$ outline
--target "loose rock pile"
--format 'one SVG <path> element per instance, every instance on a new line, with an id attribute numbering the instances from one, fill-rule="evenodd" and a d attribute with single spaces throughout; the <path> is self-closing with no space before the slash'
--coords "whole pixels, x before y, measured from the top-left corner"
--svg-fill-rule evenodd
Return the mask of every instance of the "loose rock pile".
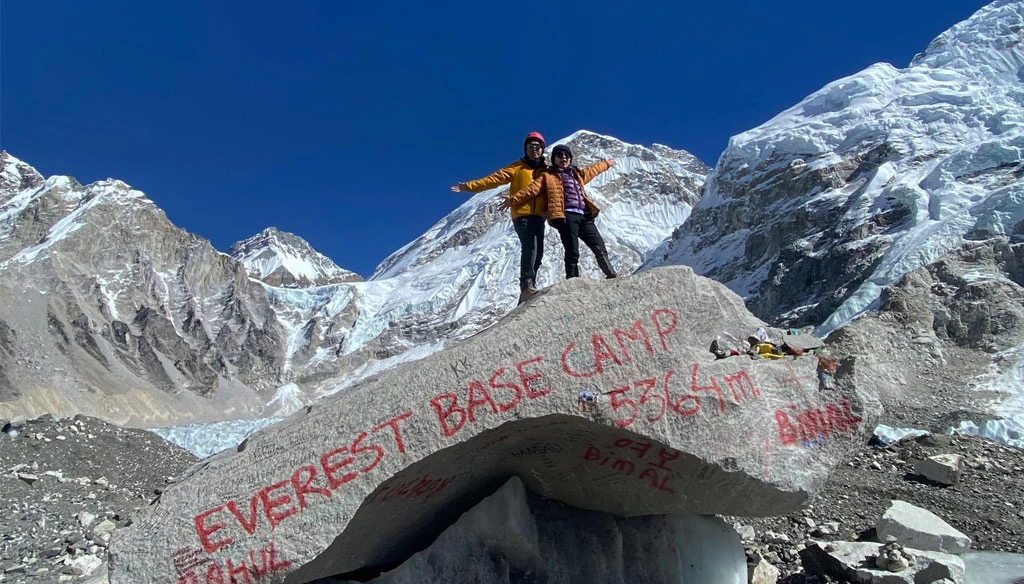
<path id="1" fill-rule="evenodd" d="M 877 532 L 877 525 L 895 499 L 928 510 L 971 540 L 970 549 L 1021 553 L 1024 549 L 1024 451 L 1004 446 L 981 438 L 929 435 L 884 446 L 864 444 L 847 465 L 837 470 L 824 491 L 809 507 L 799 513 L 764 519 L 732 518 L 748 550 L 748 562 L 752 570 L 762 558 L 781 571 L 780 583 L 795 584 L 833 582 L 838 580 L 822 575 L 813 575 L 801 562 L 800 552 L 810 546 L 824 546 L 841 540 L 873 546 L 871 553 L 877 555 L 877 548 L 886 541 Z M 956 485 L 944 485 L 917 474 L 918 462 L 937 455 L 962 456 L 962 472 Z"/>
<path id="2" fill-rule="evenodd" d="M 190 453 L 146 431 L 126 429 L 84 416 L 67 419 L 48 416 L 32 420 L 0 421 L 0 522 L 0 581 L 4 584 L 105 581 L 107 548 L 113 531 L 130 523 L 129 514 L 148 503 L 162 486 L 197 460 Z"/>

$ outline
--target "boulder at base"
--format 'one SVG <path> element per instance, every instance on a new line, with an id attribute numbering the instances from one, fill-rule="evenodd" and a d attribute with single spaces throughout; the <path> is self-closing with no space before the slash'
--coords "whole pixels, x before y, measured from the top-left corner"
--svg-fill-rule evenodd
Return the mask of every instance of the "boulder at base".
<path id="1" fill-rule="evenodd" d="M 763 325 L 729 289 L 684 267 L 669 267 L 611 281 L 573 279 L 516 309 L 498 324 L 442 352 L 382 373 L 253 435 L 236 449 L 205 459 L 115 536 L 110 552 L 110 584 L 266 582 L 302 583 L 333 575 L 362 580 L 396 566 L 425 546 L 466 511 L 516 475 L 534 493 L 583 509 L 629 516 L 660 514 L 774 515 L 795 511 L 814 495 L 851 448 L 867 439 L 881 408 L 873 396 L 838 379 L 840 391 L 818 392 L 813 357 L 755 361 L 743 356 L 717 360 L 705 349 L 717 330 L 752 331 Z M 579 409 L 579 391 L 601 394 L 593 408 Z"/>
<path id="2" fill-rule="evenodd" d="M 807 574 L 832 577 L 839 580 L 872 584 L 910 584 L 942 582 L 944 579 L 955 584 L 964 584 L 965 568 L 963 560 L 956 555 L 905 548 L 904 552 L 913 559 L 909 566 L 898 572 L 888 571 L 877 566 L 876 559 L 883 545 L 878 543 L 861 542 L 814 543 L 800 551 L 801 559 Z"/>

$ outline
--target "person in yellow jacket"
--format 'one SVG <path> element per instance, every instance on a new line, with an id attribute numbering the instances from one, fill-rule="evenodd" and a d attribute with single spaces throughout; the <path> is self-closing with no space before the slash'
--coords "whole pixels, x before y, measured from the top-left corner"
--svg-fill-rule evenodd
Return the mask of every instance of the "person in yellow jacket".
<path id="1" fill-rule="evenodd" d="M 520 304 L 536 293 L 536 278 L 543 259 L 545 230 L 546 198 L 538 198 L 510 208 L 514 227 L 521 244 L 520 271 Z M 510 193 L 517 192 L 529 184 L 546 169 L 544 154 L 546 144 L 542 135 L 537 132 L 531 132 L 524 138 L 524 157 L 483 178 L 460 183 L 450 188 L 454 192 L 471 192 L 476 193 L 503 185 L 510 184 Z"/>
<path id="2" fill-rule="evenodd" d="M 568 145 L 556 145 L 552 152 L 552 166 L 521 190 L 512 192 L 509 198 L 500 205 L 499 210 L 542 199 L 546 201 L 548 220 L 559 233 L 565 252 L 564 258 L 566 279 L 579 277 L 579 243 L 581 239 L 593 252 L 598 266 L 608 279 L 616 278 L 617 274 L 610 261 L 605 243 L 594 221 L 600 212 L 600 208 L 587 196 L 584 186 L 600 174 L 616 165 L 613 159 L 600 161 L 583 169 L 572 165 L 573 155 Z"/>

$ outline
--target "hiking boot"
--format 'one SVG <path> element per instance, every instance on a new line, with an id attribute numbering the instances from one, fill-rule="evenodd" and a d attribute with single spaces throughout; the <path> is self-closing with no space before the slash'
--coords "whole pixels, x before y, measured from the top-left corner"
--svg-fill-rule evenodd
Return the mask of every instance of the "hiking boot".
<path id="1" fill-rule="evenodd" d="M 536 294 L 537 294 L 538 290 L 536 286 L 535 279 L 531 278 L 521 283 L 521 290 L 518 304 L 521 304 Z"/>
<path id="2" fill-rule="evenodd" d="M 596 262 L 598 266 L 605 275 L 606 279 L 610 279 L 617 278 L 617 274 L 612 266 L 608 257 L 606 254 L 595 255 Z"/>
<path id="3" fill-rule="evenodd" d="M 578 264 L 566 264 L 565 267 L 566 279 L 568 279 L 580 276 L 579 268 Z"/>
<path id="4" fill-rule="evenodd" d="M 526 287 L 521 289 L 521 290 L 517 305 L 525 302 L 534 296 L 538 291 L 534 288 L 530 287 Z"/>

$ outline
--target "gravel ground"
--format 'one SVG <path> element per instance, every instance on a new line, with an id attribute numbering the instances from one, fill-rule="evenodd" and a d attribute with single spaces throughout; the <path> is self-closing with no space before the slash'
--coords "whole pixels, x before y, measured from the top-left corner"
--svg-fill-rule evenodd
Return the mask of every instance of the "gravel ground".
<path id="1" fill-rule="evenodd" d="M 72 420 L 47 417 L 29 421 L 14 434 L 0 432 L 0 513 L 3 529 L 0 538 L 0 582 L 7 584 L 62 582 L 104 583 L 106 548 L 111 530 L 130 524 L 130 513 L 149 503 L 163 487 L 197 460 L 193 455 L 149 432 L 120 427 L 80 415 Z M 1024 452 L 979 438 L 933 435 L 885 446 L 865 444 L 831 479 L 824 493 L 801 513 L 765 519 L 729 518 L 735 525 L 751 527 L 754 535 L 744 543 L 751 554 L 759 553 L 782 571 L 781 583 L 794 584 L 827 581 L 804 575 L 797 554 L 810 540 L 871 540 L 875 524 L 893 500 L 902 500 L 932 511 L 973 539 L 973 549 L 1024 552 Z M 913 461 L 944 452 L 963 455 L 964 471 L 960 485 L 948 486 L 931 483 L 914 474 Z"/>
<path id="2" fill-rule="evenodd" d="M 893 500 L 902 500 L 932 512 L 972 539 L 972 549 L 1024 553 L 1024 451 L 979 438 L 932 435 L 885 446 L 865 446 L 831 477 L 826 489 L 806 510 L 797 514 L 766 519 L 729 518 L 734 524 L 754 527 L 755 537 L 746 543 L 748 551 L 760 553 L 783 573 L 782 583 L 790 584 L 825 582 L 804 575 L 797 552 L 812 541 L 874 541 L 874 527 Z M 949 486 L 932 483 L 914 473 L 913 461 L 946 452 L 964 456 L 964 469 L 960 484 Z M 831 530 L 827 523 L 839 524 L 835 534 Z"/>
<path id="3" fill-rule="evenodd" d="M 31 583 L 103 581 L 108 544 L 112 530 L 129 524 L 131 514 L 154 498 L 158 490 L 197 460 L 192 454 L 147 431 L 122 428 L 85 416 L 63 419 L 48 416 L 29 421 L 19 428 L 0 433 L 0 566 L 0 583 Z"/>

